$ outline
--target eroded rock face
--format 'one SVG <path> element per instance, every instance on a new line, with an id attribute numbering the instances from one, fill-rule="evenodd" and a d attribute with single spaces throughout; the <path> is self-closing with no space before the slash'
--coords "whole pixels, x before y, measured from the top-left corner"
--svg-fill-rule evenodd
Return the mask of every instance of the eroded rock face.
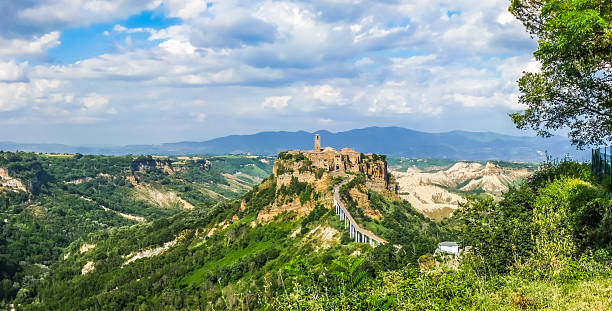
<path id="1" fill-rule="evenodd" d="M 326 191 L 331 184 L 331 178 L 327 175 L 323 175 L 317 179 L 312 172 L 299 173 L 297 170 L 292 172 L 283 174 L 276 177 L 276 183 L 266 182 L 261 185 L 261 189 L 275 185 L 275 191 L 278 191 L 281 187 L 289 185 L 293 177 L 297 178 L 299 182 L 308 182 L 314 189 L 314 190 L 321 194 L 326 193 L 321 197 L 319 197 L 317 202 L 310 200 L 301 204 L 298 195 L 286 196 L 277 196 L 272 204 L 258 213 L 257 222 L 266 222 L 271 220 L 278 215 L 284 212 L 294 212 L 300 215 L 306 215 L 315 208 L 317 203 L 322 203 L 327 206 L 331 206 L 332 198 L 331 193 Z"/>
<path id="2" fill-rule="evenodd" d="M 308 183 L 318 193 L 323 195 L 319 197 L 318 203 L 323 203 L 327 206 L 331 206 L 332 198 L 330 191 L 333 177 L 341 177 L 346 178 L 357 173 L 362 173 L 365 178 L 365 188 L 387 193 L 391 192 L 391 196 L 397 196 L 399 188 L 393 177 L 388 172 L 385 157 L 374 154 L 365 154 L 357 152 L 350 148 L 344 148 L 338 151 L 330 147 L 321 148 L 320 143 L 320 136 L 315 134 L 315 144 L 313 150 L 292 150 L 281 153 L 274 163 L 273 172 L 276 186 L 275 191 L 284 186 L 289 186 L 294 179 L 302 183 Z M 296 212 L 300 214 L 306 214 L 314 208 L 317 202 L 300 202 L 298 196 L 294 195 L 293 197 L 277 197 L 271 205 L 258 214 L 258 221 L 267 221 L 272 219 L 277 215 L 283 212 Z M 352 193 L 357 199 L 359 207 L 363 208 L 368 216 L 376 219 L 380 218 L 380 214 L 370 209 L 367 190 Z"/>
<path id="3" fill-rule="evenodd" d="M 382 217 L 381 213 L 377 210 L 371 208 L 371 203 L 368 196 L 366 189 L 362 189 L 362 187 L 356 187 L 350 189 L 349 194 L 353 200 L 357 203 L 357 208 L 362 210 L 364 215 L 373 219 L 380 220 Z"/>
<path id="4" fill-rule="evenodd" d="M 81 254 L 87 252 L 87 251 L 96 247 L 96 244 L 91 244 L 85 243 L 80 247 L 79 251 Z"/>
<path id="5" fill-rule="evenodd" d="M 312 182 L 315 178 L 317 171 L 325 173 L 363 173 L 366 178 L 366 184 L 368 188 L 378 191 L 387 190 L 397 193 L 399 188 L 392 177 L 388 172 L 387 166 L 387 162 L 379 156 L 371 154 L 361 154 L 349 148 L 345 148 L 338 152 L 334 148 L 327 147 L 319 151 L 311 150 L 307 151 L 295 150 L 288 151 L 286 156 L 276 159 L 274 165 L 273 170 L 273 174 L 279 178 L 290 172 L 292 176 L 300 177 L 300 182 Z M 299 174 L 295 174 L 296 170 Z"/>
<path id="6" fill-rule="evenodd" d="M 174 169 L 170 160 L 160 160 L 148 159 L 146 160 L 138 160 L 133 162 L 131 168 L 133 172 L 141 172 L 145 171 L 150 168 L 156 168 L 161 170 L 169 174 L 174 174 Z"/>
<path id="7" fill-rule="evenodd" d="M 83 267 L 81 272 L 83 276 L 84 275 L 87 274 L 95 270 L 95 265 L 93 261 L 88 261 Z"/>
<path id="8" fill-rule="evenodd" d="M 0 188 L 4 187 L 11 191 L 26 191 L 26 187 L 24 185 L 19 179 L 13 178 L 10 176 L 8 170 L 4 168 L 0 168 Z"/>
<path id="9" fill-rule="evenodd" d="M 497 199 L 501 198 L 501 194 L 515 181 L 530 174 L 529 169 L 514 169 L 502 168 L 488 161 L 485 165 L 474 162 L 458 162 L 448 168 L 430 172 L 420 170 L 416 167 L 411 167 L 403 171 L 393 171 L 393 175 L 397 177 L 400 187 L 401 198 L 408 200 L 414 208 L 427 215 L 447 216 L 458 207 L 460 203 L 465 201 L 464 197 L 456 192 L 465 192 L 477 190 L 482 191 Z M 448 188 L 457 190 L 452 192 Z"/>

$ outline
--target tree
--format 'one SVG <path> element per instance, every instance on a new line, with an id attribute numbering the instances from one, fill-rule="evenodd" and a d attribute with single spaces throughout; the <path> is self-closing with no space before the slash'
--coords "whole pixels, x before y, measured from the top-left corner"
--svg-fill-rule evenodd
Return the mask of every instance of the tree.
<path id="1" fill-rule="evenodd" d="M 530 128 L 537 131 L 540 136 L 550 137 L 553 131 L 566 127 L 570 130 L 569 135 L 573 144 L 581 148 L 591 145 L 599 145 L 612 140 L 612 2 L 608 0 L 513 0 L 509 8 L 510 12 L 521 20 L 529 33 L 538 38 L 538 49 L 533 54 L 542 66 L 540 73 L 526 73 L 519 79 L 520 103 L 526 105 L 528 109 L 509 115 L 520 130 Z"/>

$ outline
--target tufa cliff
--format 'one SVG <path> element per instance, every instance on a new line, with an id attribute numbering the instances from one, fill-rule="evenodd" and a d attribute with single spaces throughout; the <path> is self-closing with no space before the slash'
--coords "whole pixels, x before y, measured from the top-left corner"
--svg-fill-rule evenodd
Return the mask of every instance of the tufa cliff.
<path id="1" fill-rule="evenodd" d="M 320 135 L 315 134 L 315 145 L 313 150 L 293 150 L 281 153 L 278 158 L 274 163 L 273 174 L 279 177 L 284 174 L 290 172 L 295 176 L 297 170 L 297 177 L 305 173 L 310 172 L 321 175 L 327 173 L 338 176 L 361 173 L 366 177 L 366 186 L 371 189 L 378 191 L 387 190 L 397 193 L 398 187 L 392 175 L 388 173 L 386 158 L 384 155 L 368 154 L 359 153 L 350 148 L 344 148 L 338 151 L 330 147 L 321 148 L 320 143 Z M 305 179 L 313 179 L 309 177 Z"/>
<path id="2" fill-rule="evenodd" d="M 272 179 L 266 182 L 262 187 L 274 187 L 274 200 L 271 205 L 258 213 L 258 220 L 268 221 L 283 212 L 296 212 L 301 215 L 310 212 L 318 203 L 331 208 L 332 200 L 332 194 L 330 190 L 338 178 L 345 178 L 352 176 L 363 175 L 365 182 L 365 188 L 380 192 L 390 192 L 395 196 L 398 192 L 398 185 L 394 178 L 388 171 L 385 156 L 359 153 L 349 148 L 344 148 L 339 151 L 329 147 L 325 148 L 320 148 L 320 136 L 315 134 L 315 149 L 306 151 L 294 150 L 280 153 L 274 163 Z"/>

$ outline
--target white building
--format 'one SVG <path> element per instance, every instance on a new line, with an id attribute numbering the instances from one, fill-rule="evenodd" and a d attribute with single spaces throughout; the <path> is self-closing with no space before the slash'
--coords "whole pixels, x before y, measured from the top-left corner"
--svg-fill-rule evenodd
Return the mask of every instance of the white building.
<path id="1" fill-rule="evenodd" d="M 457 243 L 455 242 L 440 242 L 438 245 L 438 249 L 436 249 L 440 252 L 457 255 L 459 254 L 459 247 Z"/>

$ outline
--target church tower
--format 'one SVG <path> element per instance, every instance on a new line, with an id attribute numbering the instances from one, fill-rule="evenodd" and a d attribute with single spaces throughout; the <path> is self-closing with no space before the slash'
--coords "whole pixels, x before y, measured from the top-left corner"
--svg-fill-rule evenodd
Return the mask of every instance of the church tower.
<path id="1" fill-rule="evenodd" d="M 314 151 L 316 152 L 320 152 L 321 150 L 321 139 L 319 134 L 315 134 L 314 139 L 315 139 L 314 144 Z"/>

